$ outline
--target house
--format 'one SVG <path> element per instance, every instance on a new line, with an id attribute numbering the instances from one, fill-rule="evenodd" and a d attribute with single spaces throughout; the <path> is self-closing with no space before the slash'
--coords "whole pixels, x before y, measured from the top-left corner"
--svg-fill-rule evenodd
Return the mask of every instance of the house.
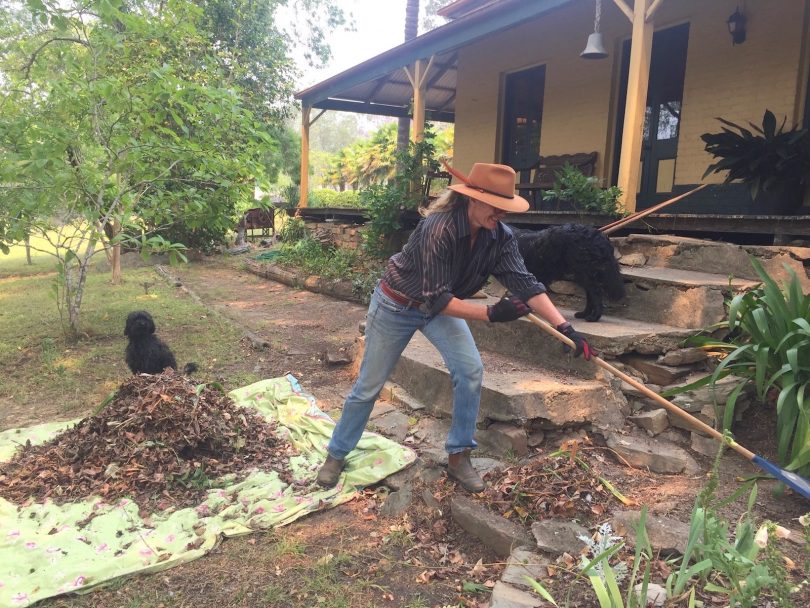
<path id="1" fill-rule="evenodd" d="M 308 130 L 323 110 L 333 110 L 413 117 L 412 137 L 419 138 L 425 119 L 455 122 L 455 167 L 466 173 L 474 161 L 501 162 L 522 170 L 543 156 L 596 151 L 595 175 L 606 185 L 617 184 L 622 190 L 627 211 L 640 210 L 703 182 L 718 184 L 723 176 L 702 177 L 711 160 L 699 135 L 720 130 L 717 116 L 743 124 L 760 122 L 766 108 L 791 124 L 810 124 L 808 97 L 810 3 L 805 0 L 455 0 L 441 10 L 450 22 L 296 94 L 303 108 L 302 204 L 305 204 Z M 724 187 L 713 186 L 673 207 L 679 212 L 735 216 L 756 213 L 744 188 L 734 184 Z M 589 36 L 597 27 L 602 36 L 608 57 L 589 60 L 580 56 Z M 797 217 L 793 234 L 810 234 L 810 226 Z M 517 181 L 528 182 L 532 176 L 524 172 Z"/>

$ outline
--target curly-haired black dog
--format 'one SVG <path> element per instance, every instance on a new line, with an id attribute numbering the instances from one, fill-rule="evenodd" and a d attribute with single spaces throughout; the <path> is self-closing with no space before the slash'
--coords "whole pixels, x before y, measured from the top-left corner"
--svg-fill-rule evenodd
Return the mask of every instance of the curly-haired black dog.
<path id="1" fill-rule="evenodd" d="M 603 312 L 603 297 L 613 300 L 619 300 L 625 296 L 625 289 L 613 248 L 608 238 L 596 228 L 577 224 L 565 224 L 538 231 L 513 229 L 517 236 L 519 250 L 529 271 L 541 282 L 547 286 L 556 280 L 570 278 L 585 290 L 587 299 L 585 309 L 574 316 L 589 321 L 598 321 Z"/>
<path id="2" fill-rule="evenodd" d="M 146 311 L 134 311 L 128 314 L 125 326 L 124 335 L 128 337 L 129 342 L 125 350 L 125 356 L 126 362 L 133 374 L 145 373 L 152 374 L 162 373 L 166 368 L 177 369 L 176 359 L 170 348 L 155 335 L 155 324 L 151 315 Z M 188 363 L 184 369 L 184 373 L 189 374 L 197 370 L 198 366 L 194 363 Z"/>

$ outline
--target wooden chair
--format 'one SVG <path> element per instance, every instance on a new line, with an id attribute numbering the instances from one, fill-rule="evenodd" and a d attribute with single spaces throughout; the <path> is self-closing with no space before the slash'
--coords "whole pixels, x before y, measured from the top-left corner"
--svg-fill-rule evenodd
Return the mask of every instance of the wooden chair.
<path id="1" fill-rule="evenodd" d="M 531 171 L 531 181 L 517 184 L 516 189 L 533 204 L 534 210 L 538 210 L 541 202 L 541 191 L 553 189 L 556 178 L 556 172 L 568 164 L 579 170 L 584 175 L 589 177 L 594 176 L 598 152 L 582 153 L 543 156 L 536 163 L 526 168 L 516 169 L 517 173 L 524 171 Z"/>
<path id="2" fill-rule="evenodd" d="M 450 185 L 452 177 L 450 173 L 445 171 L 428 171 L 424 180 L 420 205 L 422 208 L 427 206 L 437 197 L 430 193 L 434 186 L 433 182 L 436 180 L 444 180 L 445 182 L 443 189 Z"/>

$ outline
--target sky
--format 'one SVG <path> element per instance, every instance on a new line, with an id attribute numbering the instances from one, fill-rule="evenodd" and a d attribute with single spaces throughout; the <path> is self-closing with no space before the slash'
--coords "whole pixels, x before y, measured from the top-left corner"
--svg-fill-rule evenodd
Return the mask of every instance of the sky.
<path id="1" fill-rule="evenodd" d="M 333 57 L 323 69 L 317 70 L 305 66 L 303 62 L 299 62 L 302 67 L 302 74 L 299 80 L 299 89 L 313 85 L 378 54 L 404 42 L 404 24 L 406 0 L 334 0 L 345 12 L 353 18 L 355 26 L 353 31 L 335 31 L 328 35 Z"/>

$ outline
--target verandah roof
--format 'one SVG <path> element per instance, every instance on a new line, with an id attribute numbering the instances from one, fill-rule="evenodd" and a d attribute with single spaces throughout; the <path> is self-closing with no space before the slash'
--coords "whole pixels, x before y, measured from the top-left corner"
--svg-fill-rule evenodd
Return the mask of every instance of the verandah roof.
<path id="1" fill-rule="evenodd" d="M 428 119 L 445 122 L 454 122 L 456 86 L 456 53 L 459 48 L 495 32 L 513 27 L 567 3 L 572 0 L 503 0 L 483 7 L 438 28 L 376 56 L 318 84 L 296 93 L 295 97 L 307 107 L 392 116 L 408 116 L 414 89 L 404 69 L 419 59 L 433 58 L 425 89 L 425 111 Z"/>

